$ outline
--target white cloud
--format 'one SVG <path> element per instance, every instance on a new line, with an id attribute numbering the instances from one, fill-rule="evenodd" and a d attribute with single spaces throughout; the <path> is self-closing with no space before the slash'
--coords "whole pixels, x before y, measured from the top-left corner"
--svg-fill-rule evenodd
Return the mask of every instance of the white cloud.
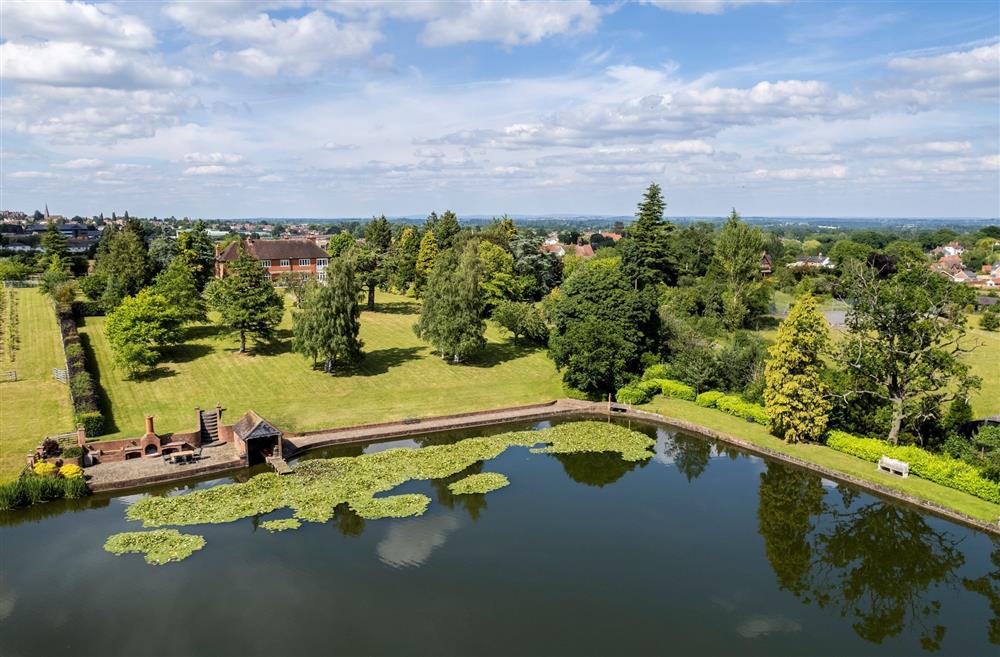
<path id="1" fill-rule="evenodd" d="M 325 143 L 323 146 L 323 150 L 336 151 L 348 151 L 357 150 L 361 147 L 357 144 L 347 143 L 339 143 L 330 141 Z"/>
<path id="2" fill-rule="evenodd" d="M 206 164 L 236 164 L 243 161 L 243 156 L 238 154 L 217 152 L 207 153 L 192 152 L 184 155 L 183 159 L 185 163 Z"/>
<path id="3" fill-rule="evenodd" d="M 101 160 L 97 159 L 82 158 L 72 160 L 58 164 L 54 164 L 52 168 L 67 169 L 93 169 L 102 167 L 105 163 Z"/>
<path id="4" fill-rule="evenodd" d="M 147 56 L 100 46 L 90 46 L 79 43 L 54 41 L 42 43 L 26 43 L 6 42 L 0 46 L 0 64 L 7 80 L 38 84 L 71 87 L 100 87 L 116 89 L 133 89 L 187 86 L 193 77 L 188 70 L 164 66 Z"/>
<path id="5" fill-rule="evenodd" d="M 284 181 L 284 177 L 278 175 L 272 174 L 269 174 L 258 177 L 258 181 L 268 183 L 279 183 Z"/>
<path id="6" fill-rule="evenodd" d="M 445 544 L 449 536 L 462 525 L 455 514 L 445 514 L 410 520 L 395 521 L 388 529 L 385 536 L 376 546 L 376 553 L 382 562 L 395 568 L 420 566 L 429 559 L 433 551 Z"/>
<path id="7" fill-rule="evenodd" d="M 15 178 L 22 179 L 45 178 L 52 178 L 53 176 L 52 172 L 33 171 L 17 171 L 9 174 L 10 177 Z"/>
<path id="8" fill-rule="evenodd" d="M 225 3 L 177 3 L 168 7 L 164 12 L 193 35 L 225 41 L 231 48 L 213 50 L 212 61 L 222 67 L 232 69 L 249 76 L 274 76 L 282 73 L 300 76 L 312 75 L 327 64 L 368 54 L 382 36 L 378 29 L 365 23 L 340 23 L 323 12 L 315 10 L 299 18 L 276 19 L 263 12 L 246 11 L 244 6 Z"/>
<path id="9" fill-rule="evenodd" d="M 754 170 L 752 174 L 754 178 L 786 181 L 803 180 L 817 180 L 840 179 L 845 178 L 848 172 L 847 166 L 839 165 L 815 168 L 790 168 L 774 170 L 762 169 Z"/>
<path id="10" fill-rule="evenodd" d="M 553 3 L 537 2 L 526 3 L 509 1 L 481 2 L 465 4 L 452 4 L 458 11 L 433 19 L 426 23 L 420 38 L 425 45 L 441 46 L 480 41 L 495 41 L 510 46 L 538 43 L 545 38 L 553 35 L 592 32 L 600 22 L 602 12 L 589 2 L 573 0 Z"/>
<path id="11" fill-rule="evenodd" d="M 49 1 L 43 2 L 6 1 L 0 4 L 0 18 L 6 40 L 28 37 L 32 38 L 79 42 L 91 44 L 112 44 L 115 48 L 142 49 L 155 45 L 156 40 L 150 28 L 138 18 L 122 13 L 115 6 L 106 4 L 96 5 L 79 2 Z"/>
<path id="12" fill-rule="evenodd" d="M 888 62 L 888 68 L 916 76 L 918 85 L 934 89 L 964 89 L 985 91 L 994 95 L 1000 92 L 1000 43 L 968 50 L 923 57 L 895 57 Z"/>
<path id="13" fill-rule="evenodd" d="M 665 10 L 682 13 L 715 14 L 720 14 L 728 9 L 757 4 L 781 4 L 789 0 L 641 0 L 642 4 L 652 5 Z"/>
<path id="14" fill-rule="evenodd" d="M 238 173 L 238 170 L 224 165 L 200 165 L 186 168 L 183 172 L 183 175 L 190 176 L 215 175 L 232 175 Z"/>

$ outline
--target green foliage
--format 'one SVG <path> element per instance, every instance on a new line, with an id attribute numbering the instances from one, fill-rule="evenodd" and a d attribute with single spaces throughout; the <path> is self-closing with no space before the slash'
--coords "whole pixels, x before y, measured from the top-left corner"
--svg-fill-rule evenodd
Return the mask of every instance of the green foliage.
<path id="1" fill-rule="evenodd" d="M 995 332 L 1000 330 L 1000 304 L 995 304 L 983 313 L 980 322 L 980 328 L 986 331 Z"/>
<path id="2" fill-rule="evenodd" d="M 644 380 L 666 379 L 670 377 L 670 369 L 666 364 L 658 363 L 648 367 L 644 370 L 641 378 Z"/>
<path id="3" fill-rule="evenodd" d="M 73 499 L 82 497 L 88 494 L 89 490 L 82 476 L 66 478 L 48 475 L 42 477 L 33 473 L 22 475 L 19 479 L 6 483 L 0 484 L 0 511 L 8 511 L 48 501 L 65 498 Z"/>
<path id="4" fill-rule="evenodd" d="M 214 279 L 206 288 L 206 297 L 211 307 L 219 312 L 221 326 L 240 334 L 240 353 L 246 352 L 246 342 L 248 335 L 258 341 L 267 341 L 273 338 L 284 311 L 283 300 L 266 277 L 259 263 L 248 254 L 241 243 L 237 259 L 229 264 L 224 278 Z"/>
<path id="5" fill-rule="evenodd" d="M 439 256 L 439 249 L 436 238 L 432 230 L 427 230 L 420 242 L 417 258 L 415 265 L 415 272 L 414 285 L 418 297 L 422 295 Z"/>
<path id="6" fill-rule="evenodd" d="M 174 529 L 143 532 L 128 532 L 116 534 L 108 538 L 104 545 L 104 549 L 112 554 L 119 555 L 130 553 L 140 553 L 145 555 L 145 562 L 154 565 L 161 565 L 171 562 L 181 561 L 204 547 L 205 541 L 203 537 L 197 535 L 183 534 Z"/>
<path id="7" fill-rule="evenodd" d="M 714 408 L 720 398 L 726 396 L 726 393 L 719 391 L 711 390 L 713 391 L 707 391 L 697 395 L 695 401 L 697 405 L 707 408 Z"/>
<path id="8" fill-rule="evenodd" d="M 904 421 L 922 418 L 929 402 L 939 404 L 955 394 L 963 395 L 980 383 L 968 374 L 969 367 L 960 357 L 965 335 L 965 309 L 972 298 L 972 291 L 964 286 L 954 284 L 921 263 L 901 263 L 899 270 L 890 276 L 869 266 L 856 264 L 848 266 L 843 287 L 853 303 L 847 318 L 848 333 L 837 356 L 840 363 L 853 376 L 853 392 L 857 395 L 873 396 L 889 405 L 891 413 L 888 440 L 896 445 Z"/>
<path id="9" fill-rule="evenodd" d="M 42 292 L 51 295 L 55 289 L 72 280 L 69 270 L 68 261 L 54 254 L 50 260 L 50 264 L 42 275 L 40 288 Z"/>
<path id="10" fill-rule="evenodd" d="M 157 365 L 162 347 L 180 342 L 183 317 L 180 311 L 163 296 L 150 287 L 133 296 L 126 297 L 116 309 L 108 315 L 105 330 L 109 342 L 114 352 L 114 365 L 129 377 L 148 371 Z"/>
<path id="11" fill-rule="evenodd" d="M 563 264 L 556 255 L 541 250 L 542 238 L 516 234 L 509 240 L 510 251 L 514 259 L 514 273 L 519 277 L 525 298 L 539 300 L 558 286 L 562 280 Z"/>
<path id="12" fill-rule="evenodd" d="M 637 289 L 623 274 L 616 259 L 590 261 L 566 281 L 554 303 L 550 341 L 550 356 L 563 373 L 564 383 L 591 394 L 608 392 L 622 387 L 631 373 L 637 373 L 642 364 L 641 356 L 655 345 L 658 327 L 655 293 L 652 287 Z"/>
<path id="13" fill-rule="evenodd" d="M 510 483 L 507 477 L 502 474 L 489 472 L 472 474 L 448 485 L 448 489 L 455 494 L 485 494 L 504 487 Z"/>
<path id="14" fill-rule="evenodd" d="M 74 417 L 74 424 L 83 426 L 87 436 L 101 436 L 104 432 L 104 418 L 101 412 L 96 410 L 85 411 L 77 412 Z"/>
<path id="15" fill-rule="evenodd" d="M 79 288 L 93 301 L 101 301 L 107 285 L 107 275 L 100 272 L 96 272 L 78 279 Z"/>
<path id="16" fill-rule="evenodd" d="M 646 190 L 642 201 L 638 204 L 635 222 L 630 226 L 627 240 L 621 245 L 622 259 L 622 269 L 626 276 L 639 286 L 661 282 L 673 284 L 677 275 L 670 235 L 674 225 L 663 221 L 663 213 L 666 205 L 659 185 L 651 183 Z"/>
<path id="17" fill-rule="evenodd" d="M 206 317 L 206 309 L 194 271 L 185 258 L 177 257 L 172 260 L 166 269 L 161 272 L 156 278 L 152 289 L 164 298 L 177 316 L 185 322 L 193 322 L 204 321 Z"/>
<path id="18" fill-rule="evenodd" d="M 368 246 L 378 253 L 384 253 L 388 252 L 392 238 L 392 231 L 390 225 L 384 214 L 368 222 L 365 227 L 365 241 Z"/>
<path id="19" fill-rule="evenodd" d="M 765 367 L 765 380 L 764 399 L 772 433 L 790 443 L 819 440 L 826 430 L 831 404 L 827 398 L 828 391 L 821 379 L 823 365 L 822 356 L 829 342 L 827 322 L 819 310 L 815 298 L 809 295 L 799 298 L 779 328 L 777 341 L 770 349 L 770 357 Z"/>
<path id="20" fill-rule="evenodd" d="M 95 393 L 93 382 L 88 372 L 82 371 L 72 376 L 70 380 L 70 386 L 71 394 L 74 398 L 81 397 L 93 396 Z"/>
<path id="21" fill-rule="evenodd" d="M 654 397 L 655 393 L 646 388 L 643 388 L 637 385 L 630 384 L 619 388 L 615 395 L 615 399 L 620 403 L 626 404 L 637 405 L 648 403 Z"/>
<path id="22" fill-rule="evenodd" d="M 75 464 L 65 464 L 59 468 L 58 474 L 65 479 L 83 478 L 84 474 L 82 468 Z"/>
<path id="23" fill-rule="evenodd" d="M 533 342 L 543 344 L 548 340 L 548 328 L 545 322 L 540 309 L 532 303 L 515 301 L 502 301 L 495 306 L 491 319 L 512 334 L 515 342 L 522 336 Z"/>
<path id="24" fill-rule="evenodd" d="M 361 309 L 358 300 L 359 288 L 355 280 L 353 263 L 343 258 L 333 259 L 327 270 L 327 283 L 318 287 L 303 299 L 302 308 L 293 315 L 294 348 L 300 353 L 313 358 L 314 364 L 318 357 L 324 361 L 324 371 L 331 372 L 337 363 L 354 363 L 361 359 L 363 342 L 359 339 Z"/>
<path id="25" fill-rule="evenodd" d="M 430 277 L 418 324 L 414 328 L 419 337 L 430 342 L 443 358 L 451 357 L 453 362 L 457 363 L 485 344 L 485 323 L 482 319 L 482 302 L 480 284 L 480 267 L 477 245 L 474 241 L 468 243 L 460 255 L 455 249 L 449 249 L 442 254 Z"/>
<path id="26" fill-rule="evenodd" d="M 503 301 L 520 299 L 523 290 L 520 280 L 515 276 L 513 256 L 509 252 L 493 243 L 483 240 L 478 245 L 479 254 L 480 288 L 484 308 L 488 310 L 494 308 Z"/>
<path id="27" fill-rule="evenodd" d="M 730 414 L 759 424 L 766 425 L 769 423 L 769 417 L 765 408 L 762 406 L 748 402 L 736 395 L 724 395 L 716 399 L 715 404 L 716 408 Z"/>
<path id="28" fill-rule="evenodd" d="M 452 210 L 446 210 L 436 222 L 434 222 L 432 229 L 436 237 L 440 249 L 443 250 L 447 249 L 454 245 L 455 238 L 461 230 L 457 215 Z"/>
<path id="29" fill-rule="evenodd" d="M 40 238 L 40 243 L 49 258 L 55 257 L 61 259 L 66 257 L 68 253 L 68 239 L 58 229 L 55 223 L 50 221 L 45 231 Z"/>
<path id="30" fill-rule="evenodd" d="M 828 447 L 860 458 L 876 464 L 884 456 L 908 462 L 912 474 L 947 487 L 962 491 L 994 503 L 1000 503 L 1000 485 L 985 478 L 978 468 L 945 455 L 936 455 L 915 446 L 896 446 L 880 440 L 856 437 L 841 431 L 830 431 L 826 443 Z"/>
<path id="31" fill-rule="evenodd" d="M 65 458 L 70 459 L 79 457 L 83 455 L 83 448 L 78 445 L 73 445 L 73 446 L 63 449 L 61 456 Z"/>
<path id="32" fill-rule="evenodd" d="M 416 279 L 416 264 L 419 252 L 420 244 L 419 236 L 415 228 L 411 226 L 406 226 L 402 230 L 392 246 L 390 254 L 392 274 L 392 285 L 399 291 L 405 293 Z"/>
<path id="33" fill-rule="evenodd" d="M 121 230 L 110 233 L 106 254 L 102 254 L 99 249 L 94 271 L 105 279 L 105 286 L 100 300 L 106 312 L 114 310 L 125 297 L 135 295 L 147 284 L 152 273 L 152 267 L 144 240 L 136 230 Z"/>
<path id="34" fill-rule="evenodd" d="M 301 528 L 301 522 L 294 518 L 288 518 L 286 519 L 282 519 L 268 520 L 260 523 L 260 527 L 272 533 Z"/>
<path id="35" fill-rule="evenodd" d="M 33 465 L 32 469 L 35 475 L 42 477 L 47 477 L 54 476 L 57 471 L 57 467 L 52 463 L 45 461 L 41 461 Z"/>
<path id="36" fill-rule="evenodd" d="M 659 379 L 654 381 L 659 384 L 660 390 L 664 395 L 673 398 L 689 401 L 696 401 L 697 396 L 693 388 L 681 382 L 669 379 Z"/>
<path id="37" fill-rule="evenodd" d="M 766 311 L 770 288 L 764 285 L 760 268 L 764 245 L 763 233 L 757 228 L 749 226 L 741 220 L 734 209 L 717 237 L 709 276 L 722 286 L 723 321 L 729 329 L 748 327 L 755 318 Z"/>
<path id="38" fill-rule="evenodd" d="M 327 248 L 327 252 L 334 258 L 340 257 L 355 246 L 356 240 L 348 233 L 342 232 L 334 235 L 330 238 Z"/>
<path id="39" fill-rule="evenodd" d="M 8 259 L 0 259 L 0 281 L 25 281 L 30 273 L 30 269 L 24 264 Z"/>

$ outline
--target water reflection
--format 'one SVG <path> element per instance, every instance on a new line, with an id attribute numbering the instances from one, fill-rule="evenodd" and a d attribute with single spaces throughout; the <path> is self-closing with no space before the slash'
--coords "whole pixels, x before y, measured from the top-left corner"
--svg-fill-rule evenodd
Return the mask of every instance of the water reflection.
<path id="1" fill-rule="evenodd" d="M 376 553 L 382 562 L 395 568 L 420 566 L 429 559 L 434 550 L 444 545 L 449 535 L 461 526 L 460 517 L 452 512 L 409 520 L 398 521 L 389 527 L 384 538 L 376 545 Z"/>
<path id="2" fill-rule="evenodd" d="M 988 638 L 991 643 L 1000 644 L 1000 541 L 994 539 L 995 547 L 991 554 L 990 559 L 995 569 L 976 579 L 967 578 L 963 580 L 964 587 L 968 590 L 986 597 L 989 603 L 990 609 L 994 616 L 989 623 Z"/>
<path id="3" fill-rule="evenodd" d="M 818 475 L 771 462 L 760 478 L 758 519 L 767 557 L 780 585 L 804 602 L 831 609 L 850 620 L 857 635 L 876 644 L 907 629 L 919 634 L 922 647 L 931 651 L 940 647 L 946 628 L 936 622 L 939 611 L 938 587 L 955 584 L 955 571 L 964 564 L 964 557 L 955 538 L 948 533 L 936 531 L 915 511 L 869 498 L 844 487 L 837 487 L 841 499 L 831 502 Z"/>
<path id="4" fill-rule="evenodd" d="M 553 455 L 562 465 L 566 473 L 572 480 L 589 486 L 602 487 L 616 482 L 627 473 L 637 468 L 644 468 L 649 461 L 635 462 L 623 461 L 619 453 L 600 452 L 593 453 L 557 454 Z"/>

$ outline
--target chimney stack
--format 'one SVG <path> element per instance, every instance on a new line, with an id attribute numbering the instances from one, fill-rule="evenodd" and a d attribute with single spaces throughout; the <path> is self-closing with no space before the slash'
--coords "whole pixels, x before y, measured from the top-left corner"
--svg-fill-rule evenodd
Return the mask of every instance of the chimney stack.
<path id="1" fill-rule="evenodd" d="M 85 428 L 82 424 L 78 424 L 76 429 L 77 439 L 77 444 L 82 447 L 86 444 L 86 435 Z"/>
<path id="2" fill-rule="evenodd" d="M 154 430 L 154 419 L 152 415 L 146 415 L 145 418 L 146 436 L 155 435 Z"/>

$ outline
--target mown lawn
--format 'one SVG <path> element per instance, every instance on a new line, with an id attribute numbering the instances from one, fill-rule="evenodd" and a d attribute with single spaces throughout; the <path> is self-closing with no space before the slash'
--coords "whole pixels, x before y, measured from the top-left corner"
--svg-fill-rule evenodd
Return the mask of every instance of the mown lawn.
<path id="1" fill-rule="evenodd" d="M 704 408 L 691 402 L 657 396 L 653 401 L 640 408 L 667 416 L 694 423 L 741 438 L 758 445 L 901 491 L 959 511 L 971 517 L 994 523 L 1000 516 L 1000 506 L 950 488 L 913 476 L 903 479 L 877 472 L 873 464 L 818 444 L 788 444 L 771 435 L 764 426 L 751 423 L 714 409 Z"/>
<path id="2" fill-rule="evenodd" d="M 22 288 L 12 290 L 17 303 L 20 345 L 13 355 L 13 361 L 6 344 L 0 357 L 0 372 L 17 371 L 17 382 L 0 382 L 0 481 L 13 479 L 24 466 L 25 457 L 45 436 L 69 432 L 73 430 L 72 411 L 67 385 L 53 379 L 51 370 L 55 367 L 65 368 L 65 362 L 55 314 L 51 301 L 36 288 Z"/>
<path id="3" fill-rule="evenodd" d="M 1000 413 L 1000 332 L 989 332 L 978 328 L 978 317 L 974 317 L 971 323 L 974 327 L 969 333 L 979 346 L 970 353 L 964 356 L 964 360 L 969 364 L 972 373 L 982 378 L 982 388 L 973 394 L 970 399 L 975 417 L 980 418 Z"/>
<path id="4" fill-rule="evenodd" d="M 196 425 L 195 407 L 209 408 L 220 402 L 230 422 L 252 408 L 284 430 L 299 431 L 461 412 L 539 402 L 565 396 L 560 377 L 543 349 L 512 345 L 494 326 L 487 331 L 488 346 L 467 364 L 450 365 L 431 352 L 429 346 L 415 336 L 411 327 L 417 320 L 418 304 L 407 297 L 379 294 L 377 311 L 362 313 L 361 332 L 366 357 L 355 370 L 332 375 L 313 370 L 307 358 L 291 352 L 291 315 L 287 309 L 277 344 L 249 354 L 238 354 L 238 341 L 209 324 L 192 327 L 190 340 L 183 346 L 170 349 L 155 374 L 146 380 L 128 381 L 111 368 L 109 346 L 103 333 L 104 317 L 89 317 L 79 328 L 90 359 L 97 364 L 95 375 L 106 394 L 103 402 L 111 412 L 107 438 L 139 435 L 143 430 L 145 414 L 154 414 L 158 432 L 192 430 Z"/>

